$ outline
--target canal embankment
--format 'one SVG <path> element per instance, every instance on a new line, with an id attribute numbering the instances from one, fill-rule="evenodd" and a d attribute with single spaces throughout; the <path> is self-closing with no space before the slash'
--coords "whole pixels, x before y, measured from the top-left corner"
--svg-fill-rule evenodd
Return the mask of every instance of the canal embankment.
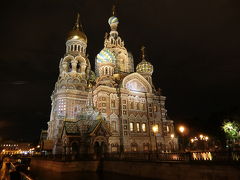
<path id="1" fill-rule="evenodd" d="M 99 171 L 106 172 L 121 174 L 145 178 L 149 178 L 165 180 L 182 180 L 180 179 L 189 180 L 195 179 L 214 180 L 212 179 L 221 180 L 239 180 L 240 174 L 240 168 L 239 164 L 223 163 L 211 163 L 203 162 L 205 163 L 177 162 L 153 162 L 121 161 L 72 161 L 68 162 L 36 159 L 32 159 L 31 166 L 32 171 L 50 171 L 62 173 L 71 172 L 95 172 Z"/>

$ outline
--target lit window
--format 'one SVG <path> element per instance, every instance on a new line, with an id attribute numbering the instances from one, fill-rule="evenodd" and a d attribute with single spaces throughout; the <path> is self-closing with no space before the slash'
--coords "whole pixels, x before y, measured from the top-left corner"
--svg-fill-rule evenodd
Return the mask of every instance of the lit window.
<path id="1" fill-rule="evenodd" d="M 115 107 L 116 106 L 115 101 L 116 100 L 112 100 L 111 103 L 111 107 Z"/>
<path id="2" fill-rule="evenodd" d="M 137 132 L 140 132 L 140 125 L 141 124 L 137 123 L 136 122 Z"/>
<path id="3" fill-rule="evenodd" d="M 144 122 L 142 125 L 142 131 L 145 132 L 146 132 L 146 124 Z"/>
<path id="4" fill-rule="evenodd" d="M 106 103 L 102 103 L 102 107 L 106 107 Z"/>
<path id="5" fill-rule="evenodd" d="M 157 112 L 157 106 L 154 106 L 154 112 Z"/>
<path id="6" fill-rule="evenodd" d="M 167 132 L 169 132 L 169 126 L 166 126 Z"/>
<path id="7" fill-rule="evenodd" d="M 130 123 L 130 131 L 132 132 L 134 130 L 133 123 Z"/>
<path id="8" fill-rule="evenodd" d="M 131 148 L 132 152 L 136 152 L 137 150 L 137 144 L 131 144 Z"/>
<path id="9" fill-rule="evenodd" d="M 141 104 L 137 103 L 137 110 L 140 110 L 140 105 Z"/>
<path id="10" fill-rule="evenodd" d="M 146 151 L 150 150 L 149 149 L 149 144 L 144 144 L 143 146 L 143 150 Z"/>
<path id="11" fill-rule="evenodd" d="M 112 131 L 116 131 L 116 121 L 112 121 L 111 123 L 111 127 Z"/>
<path id="12" fill-rule="evenodd" d="M 118 148 L 114 146 L 112 147 L 111 148 L 112 153 L 113 152 L 117 152 L 118 150 Z"/>

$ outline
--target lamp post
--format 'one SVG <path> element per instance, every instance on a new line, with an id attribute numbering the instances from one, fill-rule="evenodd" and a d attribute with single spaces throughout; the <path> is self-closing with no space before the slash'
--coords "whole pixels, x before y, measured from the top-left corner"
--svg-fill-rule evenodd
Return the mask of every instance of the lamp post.
<path id="1" fill-rule="evenodd" d="M 170 135 L 172 144 L 172 149 L 170 149 L 174 151 L 175 149 L 174 136 L 175 138 L 174 134 L 172 134 Z"/>
<path id="2" fill-rule="evenodd" d="M 185 127 L 181 125 L 181 127 L 180 125 L 178 129 L 181 135 L 181 139 L 180 148 L 181 146 L 180 150 L 185 151 L 185 143 L 184 145 L 185 141 L 184 143 L 184 137 Z"/>
<path id="3" fill-rule="evenodd" d="M 157 134 L 159 130 L 158 125 L 157 124 L 153 126 L 152 129 L 155 137 L 155 141 L 156 145 L 155 144 L 156 148 L 155 150 L 157 155 L 158 152 L 158 148 L 157 139 Z"/>

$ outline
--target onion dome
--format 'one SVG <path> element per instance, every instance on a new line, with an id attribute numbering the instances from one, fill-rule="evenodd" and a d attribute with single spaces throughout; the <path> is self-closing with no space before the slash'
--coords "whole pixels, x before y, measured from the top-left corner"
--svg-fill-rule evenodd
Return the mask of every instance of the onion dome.
<path id="1" fill-rule="evenodd" d="M 113 16 L 111 16 L 108 20 L 108 22 L 110 26 L 115 25 L 117 26 L 119 22 L 117 17 Z"/>
<path id="2" fill-rule="evenodd" d="M 141 48 L 142 54 L 142 61 L 137 65 L 136 70 L 138 73 L 142 73 L 151 74 L 153 73 L 153 65 L 149 62 L 145 60 L 145 50 L 144 52 L 145 47 L 143 47 Z"/>
<path id="3" fill-rule="evenodd" d="M 77 40 L 83 41 L 87 43 L 87 37 L 83 31 L 81 29 L 80 31 L 79 21 L 80 17 L 79 13 L 78 13 L 76 22 L 73 28 L 73 30 L 72 30 L 68 33 L 67 40 L 72 40 L 70 39 Z"/>
<path id="4" fill-rule="evenodd" d="M 119 23 L 118 19 L 115 15 L 115 7 L 114 5 L 112 11 L 112 15 L 108 20 L 108 22 L 111 28 L 111 30 L 116 31 L 117 29 L 117 27 Z"/>
<path id="5" fill-rule="evenodd" d="M 104 48 L 97 56 L 97 63 L 101 64 L 106 63 L 110 63 L 115 64 L 116 60 L 116 58 L 114 54 L 110 49 L 106 48 Z"/>
<path id="6" fill-rule="evenodd" d="M 89 81 L 91 82 L 95 82 L 96 78 L 96 77 L 95 73 L 91 70 L 89 74 Z"/>

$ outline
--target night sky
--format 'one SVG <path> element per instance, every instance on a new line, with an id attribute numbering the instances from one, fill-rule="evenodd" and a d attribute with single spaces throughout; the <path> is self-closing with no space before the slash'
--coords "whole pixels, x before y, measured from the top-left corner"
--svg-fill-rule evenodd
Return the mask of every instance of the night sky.
<path id="1" fill-rule="evenodd" d="M 140 46 L 146 45 L 147 59 L 153 64 L 154 68 L 153 80 L 156 87 L 160 87 L 167 98 L 166 105 L 169 117 L 177 123 L 185 123 L 193 131 L 207 133 L 215 135 L 223 119 L 227 117 L 239 117 L 240 111 L 239 101 L 240 97 L 240 9 L 239 1 L 226 0 L 119 0 L 117 3 L 117 16 L 120 22 L 118 30 L 121 37 L 125 42 L 126 48 L 134 55 L 135 65 L 140 62 Z M 46 0 L 30 1 L 22 0 L 20 1 L 8 1 L 7 5 L 1 2 L 0 21 L 0 34 L 1 38 L 0 49 L 0 93 L 0 139 L 10 139 L 31 141 L 39 139 L 40 129 L 47 129 L 51 106 L 50 96 L 54 88 L 55 83 L 58 77 L 58 69 L 59 63 L 65 52 L 66 35 L 72 28 L 75 21 L 76 13 L 80 12 L 82 24 L 88 39 L 88 51 L 92 67 L 94 67 L 94 58 L 103 47 L 104 33 L 111 31 L 107 22 L 110 16 L 113 1 L 108 0 Z"/>

